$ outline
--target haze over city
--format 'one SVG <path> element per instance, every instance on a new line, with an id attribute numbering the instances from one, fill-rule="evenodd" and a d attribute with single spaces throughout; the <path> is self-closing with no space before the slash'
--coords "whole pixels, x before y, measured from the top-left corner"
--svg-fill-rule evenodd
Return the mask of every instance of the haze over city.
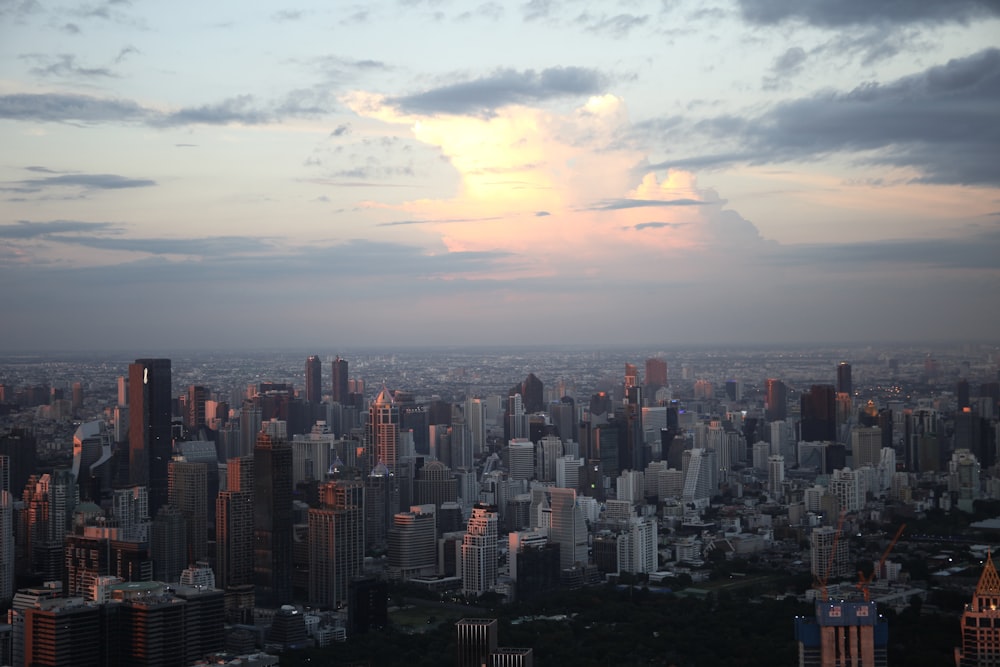
<path id="1" fill-rule="evenodd" d="M 986 340 L 997 329 L 1000 73 L 998 6 L 993 2 L 764 2 L 571 4 L 538 0 L 522 4 L 406 1 L 355 5 L 89 2 L 69 5 L 9 0 L 0 3 L 0 198 L 0 276 L 4 289 L 0 344 L 6 350 L 237 348 L 292 346 L 510 343 L 622 344 Z"/>

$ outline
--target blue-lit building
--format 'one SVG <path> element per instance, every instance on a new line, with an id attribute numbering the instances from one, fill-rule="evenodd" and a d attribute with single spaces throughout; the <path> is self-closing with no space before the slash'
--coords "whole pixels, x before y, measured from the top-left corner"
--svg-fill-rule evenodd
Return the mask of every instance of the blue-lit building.
<path id="1" fill-rule="evenodd" d="M 815 617 L 796 617 L 795 622 L 795 635 L 799 648 L 799 667 L 887 667 L 888 626 L 885 618 L 879 615 L 875 602 L 817 601 Z"/>

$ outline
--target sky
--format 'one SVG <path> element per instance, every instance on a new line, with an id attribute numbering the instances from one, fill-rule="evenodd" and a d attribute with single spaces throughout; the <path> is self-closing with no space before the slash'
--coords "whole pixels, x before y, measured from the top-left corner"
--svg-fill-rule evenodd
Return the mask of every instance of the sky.
<path id="1" fill-rule="evenodd" d="M 1000 3 L 996 0 L 753 0 L 481 3 L 440 0 L 293 3 L 0 0 L 0 350 L 206 349 L 509 344 L 754 344 L 971 340 L 996 342 L 1000 328 Z"/>

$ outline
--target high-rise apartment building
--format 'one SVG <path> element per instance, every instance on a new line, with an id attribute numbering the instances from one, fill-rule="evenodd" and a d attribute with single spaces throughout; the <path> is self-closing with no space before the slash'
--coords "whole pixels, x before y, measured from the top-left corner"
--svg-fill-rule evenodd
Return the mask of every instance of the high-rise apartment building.
<path id="1" fill-rule="evenodd" d="M 171 461 L 168 468 L 169 503 L 182 513 L 186 525 L 187 546 L 184 566 L 208 558 L 207 520 L 208 510 L 207 497 L 208 473 L 207 464 L 184 461 Z"/>
<path id="2" fill-rule="evenodd" d="M 207 422 L 206 415 L 206 404 L 210 393 L 206 387 L 199 385 L 190 385 L 187 394 L 187 402 L 184 423 L 190 430 L 195 431 L 206 426 Z"/>
<path id="3" fill-rule="evenodd" d="M 240 597 L 248 597 L 249 609 L 253 609 L 254 555 L 254 457 L 247 456 L 229 459 L 227 466 L 227 490 L 221 491 L 216 501 L 216 578 L 218 586 L 227 591 L 227 595 L 235 601 L 231 606 L 227 600 L 227 609 L 241 608 Z"/>
<path id="4" fill-rule="evenodd" d="M 129 479 L 131 484 L 146 486 L 149 492 L 149 511 L 151 516 L 155 516 L 161 506 L 168 502 L 168 464 L 172 455 L 171 411 L 171 363 L 169 359 L 137 359 L 129 368 L 128 390 L 129 394 Z"/>

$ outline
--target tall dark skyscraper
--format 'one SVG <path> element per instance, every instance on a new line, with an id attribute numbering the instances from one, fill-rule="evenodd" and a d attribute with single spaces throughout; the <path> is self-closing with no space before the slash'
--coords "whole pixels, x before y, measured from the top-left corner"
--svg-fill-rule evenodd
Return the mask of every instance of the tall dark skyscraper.
<path id="1" fill-rule="evenodd" d="M 801 411 L 801 428 L 800 439 L 807 442 L 820 441 L 836 441 L 836 404 L 834 387 L 830 385 L 812 385 L 809 391 L 802 394 L 800 403 Z"/>
<path id="2" fill-rule="evenodd" d="M 258 606 L 273 607 L 292 602 L 293 504 L 293 455 L 291 447 L 287 442 L 275 440 L 263 432 L 258 437 L 254 453 L 254 580 Z"/>
<path id="3" fill-rule="evenodd" d="M 347 403 L 349 391 L 348 384 L 348 362 L 338 356 L 332 363 L 332 401 L 342 405 Z"/>
<path id="4" fill-rule="evenodd" d="M 311 403 L 316 404 L 320 403 L 322 399 L 322 391 L 321 362 L 318 356 L 313 355 L 308 357 L 305 366 L 306 384 L 305 382 L 306 396 L 306 400 Z"/>
<path id="5" fill-rule="evenodd" d="M 171 361 L 167 359 L 139 359 L 129 365 L 129 480 L 131 485 L 142 485 L 148 487 L 149 511 L 150 517 L 155 517 L 160 508 L 168 502 L 168 467 L 172 452 L 171 421 Z"/>
<path id="6" fill-rule="evenodd" d="M 781 421 L 787 419 L 787 389 L 783 382 L 777 379 L 771 378 L 766 381 L 765 418 L 768 422 L 775 421 Z"/>
<path id="7" fill-rule="evenodd" d="M 523 382 L 521 388 L 524 409 L 525 413 L 531 414 L 543 411 L 544 407 L 544 394 L 542 381 L 533 374 L 535 373 L 529 373 Z"/>
<path id="8" fill-rule="evenodd" d="M 655 390 L 668 384 L 667 369 L 667 362 L 657 357 L 646 359 L 645 366 L 645 376 L 644 381 L 648 390 L 655 393 Z"/>
<path id="9" fill-rule="evenodd" d="M 846 361 L 840 363 L 837 368 L 837 393 L 845 393 L 849 395 L 853 395 L 852 374 L 852 366 Z"/>

